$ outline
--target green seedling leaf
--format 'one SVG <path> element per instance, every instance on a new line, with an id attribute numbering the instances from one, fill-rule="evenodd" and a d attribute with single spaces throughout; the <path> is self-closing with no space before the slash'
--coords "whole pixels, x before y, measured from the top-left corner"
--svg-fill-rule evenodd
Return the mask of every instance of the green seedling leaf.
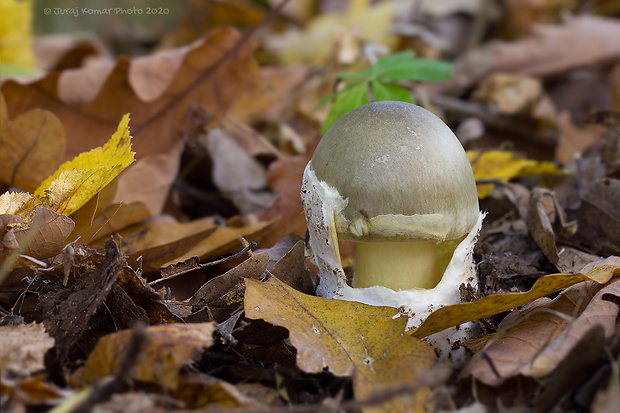
<path id="1" fill-rule="evenodd" d="M 339 79 L 355 79 L 366 80 L 372 77 L 372 68 L 368 68 L 358 72 L 354 72 L 348 73 L 350 72 L 340 73 L 338 76 Z"/>
<path id="2" fill-rule="evenodd" d="M 415 52 L 412 50 L 406 50 L 401 52 L 400 52 L 380 58 L 374 66 L 375 70 L 382 68 L 388 68 L 394 65 L 404 61 L 408 61 L 415 58 Z"/>
<path id="3" fill-rule="evenodd" d="M 410 60 L 401 60 L 389 65 L 384 64 L 375 66 L 375 70 L 373 74 L 375 78 L 380 80 L 401 81 L 407 80 L 416 81 L 437 81 L 449 78 L 452 74 L 452 66 L 450 63 L 425 59 L 414 59 Z"/>
<path id="4" fill-rule="evenodd" d="M 350 83 L 343 88 L 323 98 L 315 105 L 314 110 L 319 108 L 329 102 L 335 100 L 341 96 L 346 94 L 361 83 L 363 83 L 366 81 L 358 81 Z"/>
<path id="5" fill-rule="evenodd" d="M 393 100 L 414 103 L 414 99 L 408 91 L 393 83 L 400 81 L 434 81 L 446 79 L 452 75 L 452 67 L 450 63 L 415 58 L 415 52 L 411 50 L 406 50 L 380 59 L 371 67 L 357 72 L 341 73 L 338 79 L 349 82 L 345 88 L 320 100 L 315 109 L 331 101 L 334 102 L 321 131 L 325 133 L 338 118 L 362 105 L 370 102 L 369 93 L 369 86 L 372 86 L 375 101 Z"/>
<path id="6" fill-rule="evenodd" d="M 383 82 L 376 80 L 372 80 L 372 86 L 373 94 L 376 101 L 384 101 L 388 100 L 395 101 L 402 101 L 410 103 L 414 103 L 414 100 L 410 93 L 404 88 L 394 84 L 390 83 Z"/>
<path id="7" fill-rule="evenodd" d="M 345 93 L 341 93 L 334 103 L 322 128 L 322 134 L 324 134 L 334 122 L 342 116 L 358 107 L 370 102 L 369 96 L 368 83 L 366 82 L 360 82 L 355 84 Z"/>
<path id="8" fill-rule="evenodd" d="M 413 337 L 421 338 L 463 323 L 480 319 L 494 315 L 528 303 L 534 300 L 564 289 L 582 281 L 594 281 L 600 284 L 608 282 L 612 276 L 620 276 L 620 262 L 610 260 L 613 256 L 607 261 L 603 261 L 585 274 L 580 273 L 574 274 L 554 274 L 543 276 L 536 281 L 530 291 L 526 292 L 486 296 L 477 301 L 443 307 L 432 313 L 418 328 L 411 331 Z"/>

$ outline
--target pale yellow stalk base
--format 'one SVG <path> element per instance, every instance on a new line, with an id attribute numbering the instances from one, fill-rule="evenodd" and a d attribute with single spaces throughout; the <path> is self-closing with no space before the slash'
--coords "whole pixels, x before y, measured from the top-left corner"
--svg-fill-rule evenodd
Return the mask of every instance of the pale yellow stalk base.
<path id="1" fill-rule="evenodd" d="M 441 279 L 439 267 L 436 241 L 426 242 L 356 242 L 356 256 L 354 288 L 364 288 L 379 285 L 389 288 L 395 291 L 416 288 L 430 289 L 435 287 Z"/>

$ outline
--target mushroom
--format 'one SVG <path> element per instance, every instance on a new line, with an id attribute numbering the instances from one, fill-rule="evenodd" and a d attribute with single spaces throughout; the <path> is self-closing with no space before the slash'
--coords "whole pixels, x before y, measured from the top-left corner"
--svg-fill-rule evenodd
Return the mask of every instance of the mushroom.
<path id="1" fill-rule="evenodd" d="M 476 186 L 471 167 L 463 147 L 448 126 L 430 111 L 409 103 L 392 101 L 382 101 L 364 105 L 348 113 L 335 122 L 322 138 L 304 172 L 301 196 L 310 236 L 309 243 L 319 270 L 318 296 L 399 308 L 400 314 L 409 316 L 408 329 L 417 326 L 436 308 L 461 302 L 460 286 L 477 288 L 477 279 L 472 257 L 472 250 L 484 216 L 479 210 Z M 354 241 L 356 245 L 356 261 L 353 287 L 347 285 L 338 247 L 338 240 Z M 457 340 L 450 336 L 447 345 L 438 346 L 446 350 Z M 445 336 L 438 335 L 429 341 L 445 341 Z"/>

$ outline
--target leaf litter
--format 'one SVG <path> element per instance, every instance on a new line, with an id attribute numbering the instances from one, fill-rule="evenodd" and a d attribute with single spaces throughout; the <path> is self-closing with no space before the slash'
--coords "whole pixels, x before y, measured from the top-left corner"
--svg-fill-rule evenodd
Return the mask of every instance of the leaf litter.
<path id="1" fill-rule="evenodd" d="M 567 2 L 547 7 L 525 2 L 481 11 L 479 3 L 459 0 L 435 6 L 425 3 L 413 11 L 397 2 L 318 2 L 316 6 L 284 1 L 267 13 L 246 2 L 211 3 L 208 24 L 196 26 L 190 15 L 205 15 L 204 5 L 189 1 L 175 30 L 159 32 L 161 45 L 144 56 L 108 59 L 91 47 L 89 64 L 79 63 L 85 50 L 62 50 L 57 58 L 69 65 L 34 79 L 6 78 L 0 82 L 0 319 L 11 349 L 9 364 L 2 362 L 2 408 L 122 411 L 209 409 L 251 411 L 493 411 L 497 406 L 528 411 L 613 411 L 618 395 L 618 324 L 620 129 L 615 36 L 618 16 L 595 17 Z M 461 291 L 466 303 L 438 309 L 417 329 L 406 333 L 398 310 L 314 297 L 316 271 L 304 242 L 306 227 L 299 196 L 301 179 L 330 108 L 311 109 L 336 90 L 339 73 L 367 73 L 379 58 L 414 51 L 423 63 L 438 58 L 456 63 L 454 76 L 439 83 L 420 83 L 410 76 L 372 82 L 368 100 L 399 91 L 439 114 L 454 129 L 476 120 L 477 132 L 464 142 L 477 180 L 481 209 L 488 213 L 474 253 L 481 284 L 478 291 Z M 434 350 L 418 338 L 467 321 L 476 321 L 482 334 L 463 344 L 470 353 L 467 365 L 449 368 L 437 362 Z M 341 244 L 342 261 L 354 265 L 353 248 Z"/>

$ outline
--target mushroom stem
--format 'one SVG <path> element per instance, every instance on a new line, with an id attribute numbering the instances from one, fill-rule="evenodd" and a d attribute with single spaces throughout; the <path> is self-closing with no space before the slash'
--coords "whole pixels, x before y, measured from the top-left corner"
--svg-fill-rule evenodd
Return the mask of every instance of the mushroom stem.
<path id="1" fill-rule="evenodd" d="M 439 267 L 436 241 L 418 241 L 416 242 L 356 242 L 356 265 L 354 283 L 354 288 L 363 288 L 377 285 L 384 286 L 396 291 L 414 288 L 434 288 L 441 279 Z"/>

